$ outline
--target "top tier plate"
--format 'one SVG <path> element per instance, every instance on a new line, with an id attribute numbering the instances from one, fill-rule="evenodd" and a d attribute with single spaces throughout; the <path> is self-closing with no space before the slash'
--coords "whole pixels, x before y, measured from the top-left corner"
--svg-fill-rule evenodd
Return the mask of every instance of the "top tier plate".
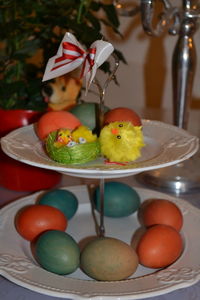
<path id="1" fill-rule="evenodd" d="M 44 146 L 37 136 L 33 125 L 22 127 L 13 131 L 1 139 L 1 145 L 4 152 L 12 158 L 24 163 L 34 166 L 42 168 L 54 170 L 68 175 L 89 178 L 117 178 L 129 176 L 142 172 L 169 166 L 176 164 L 189 158 L 197 152 L 199 145 L 199 139 L 186 131 L 175 126 L 163 123 L 159 121 L 142 120 L 145 146 L 142 150 L 141 158 L 137 160 L 124 165 L 116 164 L 107 164 L 103 158 L 101 158 L 85 164 L 71 165 L 64 165 L 51 160 L 45 152 Z"/>

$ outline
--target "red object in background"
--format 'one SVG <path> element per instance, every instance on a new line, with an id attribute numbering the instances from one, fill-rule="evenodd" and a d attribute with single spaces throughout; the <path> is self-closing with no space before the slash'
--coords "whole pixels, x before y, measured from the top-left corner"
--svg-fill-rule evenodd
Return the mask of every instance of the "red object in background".
<path id="1" fill-rule="evenodd" d="M 59 183 L 62 175 L 54 171 L 47 170 L 36 167 L 30 166 L 23 163 L 17 161 L 9 157 L 0 150 L 0 185 L 8 189 L 19 191 L 35 191 L 43 189 L 48 189 L 53 187 Z M 39 119 L 42 114 L 43 113 L 29 110 L 6 110 L 0 109 L 0 137 L 4 136 L 11 131 L 15 129 L 35 122 Z"/>
<path id="2" fill-rule="evenodd" d="M 0 135 L 1 137 L 5 135 L 11 131 L 17 128 L 28 125 L 37 121 L 43 113 L 35 111 L 27 110 L 6 110 L 0 109 Z"/>

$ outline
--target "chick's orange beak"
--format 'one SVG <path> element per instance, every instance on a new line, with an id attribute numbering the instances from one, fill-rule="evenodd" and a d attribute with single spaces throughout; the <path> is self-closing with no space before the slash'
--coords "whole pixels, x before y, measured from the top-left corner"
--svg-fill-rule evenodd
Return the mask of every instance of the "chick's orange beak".
<path id="1" fill-rule="evenodd" d="M 117 135 L 119 132 L 117 128 L 112 128 L 114 129 L 111 129 L 112 134 Z"/>

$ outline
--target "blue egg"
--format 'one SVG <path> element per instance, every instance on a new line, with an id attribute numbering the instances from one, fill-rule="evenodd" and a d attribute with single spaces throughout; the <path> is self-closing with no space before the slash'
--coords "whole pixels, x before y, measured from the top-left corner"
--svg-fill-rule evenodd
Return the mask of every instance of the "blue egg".
<path id="1" fill-rule="evenodd" d="M 75 214 L 78 208 L 78 200 L 76 196 L 71 192 L 67 190 L 61 189 L 55 189 L 50 191 L 49 191 L 42 195 L 39 200 L 38 203 L 40 205 L 47 205 L 52 206 L 62 211 L 69 221 Z"/>
<path id="2" fill-rule="evenodd" d="M 113 217 L 113 218 L 129 216 L 130 215 L 137 211 L 139 207 L 141 202 L 140 197 L 136 191 L 133 188 L 126 184 L 120 182 L 116 182 L 112 181 L 113 182 L 109 182 L 105 183 L 104 192 L 104 215 L 108 217 Z M 100 190 L 98 186 L 95 190 L 94 195 L 94 201 L 95 207 L 97 211 L 100 211 Z"/>

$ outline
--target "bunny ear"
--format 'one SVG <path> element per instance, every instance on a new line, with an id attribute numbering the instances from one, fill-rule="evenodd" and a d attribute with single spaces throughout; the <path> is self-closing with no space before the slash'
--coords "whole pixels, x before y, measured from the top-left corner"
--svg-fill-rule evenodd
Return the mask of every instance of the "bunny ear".
<path id="1" fill-rule="evenodd" d="M 111 43 L 106 42 L 102 40 L 98 40 L 93 43 L 92 42 L 91 48 L 95 48 L 96 50 L 96 52 L 94 60 L 94 64 L 90 71 L 86 73 L 86 93 L 95 77 L 97 69 L 105 62 L 112 53 L 114 50 L 114 48 Z"/>
<path id="2" fill-rule="evenodd" d="M 63 40 L 62 40 L 58 49 L 57 54 L 48 60 L 44 75 L 42 81 L 50 80 L 51 79 L 65 74 L 77 68 L 83 63 L 85 50 L 82 47 L 73 34 L 67 32 L 64 36 Z"/>

